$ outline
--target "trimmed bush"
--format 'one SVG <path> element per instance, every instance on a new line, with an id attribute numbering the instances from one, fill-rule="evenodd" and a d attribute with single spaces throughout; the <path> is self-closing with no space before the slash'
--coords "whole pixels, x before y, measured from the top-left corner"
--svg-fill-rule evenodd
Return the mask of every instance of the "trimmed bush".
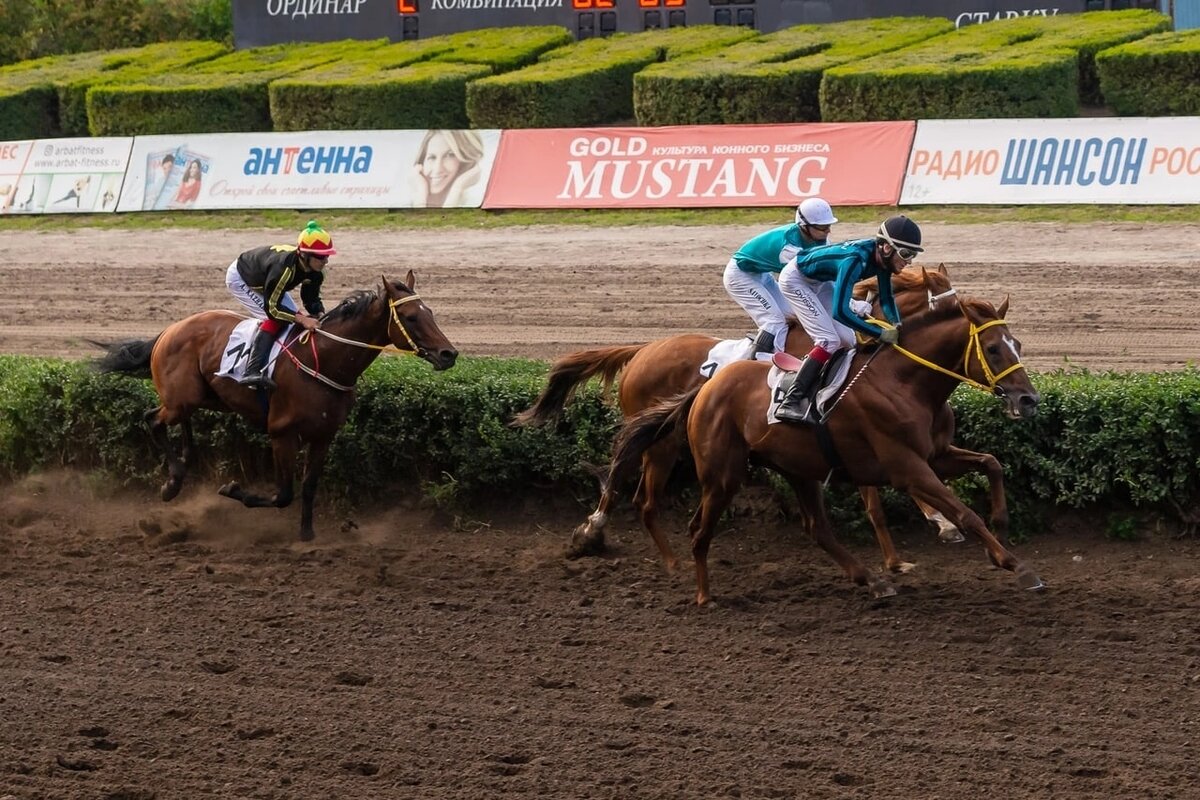
<path id="1" fill-rule="evenodd" d="M 546 53 L 534 66 L 472 82 L 467 89 L 467 113 L 472 126 L 478 128 L 507 128 L 572 127 L 624 121 L 633 118 L 633 75 L 652 63 L 708 50 L 715 50 L 756 35 L 752 30 L 722 26 L 698 26 L 653 31 L 588 40 Z"/>
<path id="2" fill-rule="evenodd" d="M 268 86 L 273 80 L 383 46 L 384 40 L 280 45 L 244 50 L 196 65 L 179 74 L 152 76 L 136 83 L 98 85 L 87 91 L 87 106 L 90 130 L 96 136 L 189 133 L 268 131 L 272 130 Z"/>
<path id="3" fill-rule="evenodd" d="M 1159 30 L 1166 18 L 1154 11 L 1076 13 L 1052 18 L 1025 17 L 971 26 L 896 52 L 827 70 L 821 86 L 822 120 L 849 121 L 911 119 L 1021 117 L 1067 117 L 1079 115 L 1081 84 L 1088 95 L 1090 52 Z"/>
<path id="4" fill-rule="evenodd" d="M 939 18 L 896 18 L 798 26 L 738 43 L 715 52 L 653 64 L 634 76 L 634 107 L 638 123 L 643 126 L 738 123 L 781 123 L 820 120 L 819 87 L 824 69 L 902 48 L 954 29 L 951 21 Z"/>
<path id="5" fill-rule="evenodd" d="M 620 415 L 604 402 L 595 383 L 579 392 L 560 424 L 534 429 L 511 429 L 505 424 L 515 412 L 528 406 L 543 386 L 547 365 L 522 359 L 463 358 L 453 370 L 437 373 L 415 358 L 385 358 L 375 363 L 357 384 L 358 400 L 332 448 L 323 487 L 326 492 L 353 500 L 374 497 L 399 487 L 462 500 L 558 487 L 594 494 L 596 490 L 585 464 L 605 464 Z M 1183 518 L 1195 515 L 1200 501 L 1200 370 L 1144 374 L 1071 372 L 1033 376 L 1043 400 L 1036 417 L 1016 423 L 1001 415 L 996 397 L 962 387 L 951 398 L 958 420 L 957 442 L 970 449 L 992 453 L 1003 463 L 1008 496 L 1015 507 L 1138 506 Z M 90 372 L 83 363 L 0 355 L 0 477 L 14 477 L 31 470 L 67 465 L 105 470 L 127 484 L 154 485 L 163 480 L 161 466 L 142 421 L 143 412 L 157 403 L 149 381 Z M 264 436 L 232 416 L 202 411 L 194 420 L 201 459 L 196 478 L 211 480 L 214 472 L 247 480 L 270 480 L 271 461 Z M 846 492 L 844 515 L 861 519 L 856 498 Z"/>
<path id="6" fill-rule="evenodd" d="M 1120 115 L 1140 116 L 1200 115 L 1200 29 L 1179 32 L 1163 33 L 1099 52 L 1095 58 L 1104 101 Z"/>
<path id="7" fill-rule="evenodd" d="M 458 34 L 382 47 L 332 64 L 321 66 L 272 82 L 269 88 L 271 114 L 276 130 L 452 128 L 470 127 L 465 108 L 467 82 L 482 77 L 533 63 L 540 53 L 571 41 L 566 29 L 550 26 Z"/>

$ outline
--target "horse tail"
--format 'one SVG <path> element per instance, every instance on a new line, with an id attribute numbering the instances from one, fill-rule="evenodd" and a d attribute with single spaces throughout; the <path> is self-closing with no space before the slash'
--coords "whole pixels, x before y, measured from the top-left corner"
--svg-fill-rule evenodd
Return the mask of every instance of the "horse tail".
<path id="1" fill-rule="evenodd" d="M 547 384 L 532 406 L 516 415 L 511 424 L 515 427 L 534 426 L 544 424 L 559 416 L 578 388 L 593 377 L 600 376 L 603 383 L 603 392 L 609 392 L 617 375 L 635 355 L 644 348 L 645 344 L 608 347 L 582 351 L 566 355 L 554 363 L 547 378 Z"/>
<path id="2" fill-rule="evenodd" d="M 688 415 L 703 384 L 689 391 L 644 410 L 633 417 L 621 428 L 614 442 L 612 461 L 606 483 L 607 487 L 615 490 L 626 484 L 640 467 L 643 455 L 654 445 L 681 430 L 685 432 Z"/>
<path id="3" fill-rule="evenodd" d="M 105 350 L 105 355 L 93 361 L 93 367 L 103 374 L 116 372 L 132 375 L 136 377 L 149 377 L 151 354 L 161 335 L 149 340 L 129 340 L 112 343 L 106 343 L 88 339 L 88 342 Z"/>

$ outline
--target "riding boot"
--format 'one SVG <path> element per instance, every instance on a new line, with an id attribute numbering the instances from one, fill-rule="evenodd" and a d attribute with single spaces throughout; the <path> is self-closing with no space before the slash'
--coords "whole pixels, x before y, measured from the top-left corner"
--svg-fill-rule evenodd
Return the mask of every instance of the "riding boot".
<path id="1" fill-rule="evenodd" d="M 765 353 L 772 356 L 775 352 L 775 344 L 776 336 L 768 330 L 761 330 L 754 342 L 754 348 L 750 356 L 751 360 L 755 359 L 759 353 Z"/>
<path id="2" fill-rule="evenodd" d="M 776 413 L 776 417 L 781 420 L 797 422 L 806 422 L 810 420 L 811 401 L 809 396 L 815 385 L 823 365 L 810 356 L 804 359 L 792 384 L 782 399 Z"/>
<path id="3" fill-rule="evenodd" d="M 276 336 L 271 332 L 258 328 L 253 341 L 244 376 L 239 380 L 239 384 L 255 388 L 275 389 L 275 384 L 266 373 L 269 356 Z"/>

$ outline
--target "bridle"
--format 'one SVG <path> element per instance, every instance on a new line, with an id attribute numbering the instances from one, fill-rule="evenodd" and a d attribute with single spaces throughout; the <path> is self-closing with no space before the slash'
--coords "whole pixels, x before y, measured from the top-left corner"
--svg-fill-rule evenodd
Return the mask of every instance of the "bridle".
<path id="1" fill-rule="evenodd" d="M 1013 372 L 1025 368 L 1019 357 L 1016 362 L 998 373 L 994 372 L 984 355 L 980 334 L 994 326 L 1007 326 L 1007 320 L 997 318 L 980 325 L 970 322 L 967 341 L 962 361 L 963 373 L 969 372 L 972 353 L 976 356 L 987 384 L 977 381 L 965 374 L 961 374 L 945 368 L 896 344 L 891 347 L 914 361 L 928 368 L 951 377 L 974 388 L 997 395 L 1002 394 L 1002 390 L 998 388 L 998 383 Z M 929 307 L 932 311 L 942 299 L 956 295 L 956 290 L 952 288 L 937 295 L 927 289 Z M 872 320 L 877 324 L 884 325 L 888 324 L 877 320 Z"/>
<path id="2" fill-rule="evenodd" d="M 287 355 L 298 370 L 339 391 L 351 391 L 354 387 L 341 384 L 320 373 L 315 339 L 309 334 L 314 332 L 321 336 L 340 343 L 361 348 L 382 351 L 394 346 L 392 344 L 378 345 L 345 338 L 324 330 L 317 328 L 312 331 L 305 330 L 297 337 L 282 347 L 281 352 Z M 415 293 L 409 296 L 388 301 L 390 316 L 388 327 L 389 339 L 392 324 L 396 325 L 410 349 L 395 348 L 402 353 L 410 352 L 418 356 L 423 356 L 425 352 L 423 348 L 419 347 L 400 317 L 397 308 L 406 303 L 420 300 L 420 296 Z M 291 344 L 298 343 L 310 343 L 315 367 L 310 367 L 302 363 L 290 350 Z"/>

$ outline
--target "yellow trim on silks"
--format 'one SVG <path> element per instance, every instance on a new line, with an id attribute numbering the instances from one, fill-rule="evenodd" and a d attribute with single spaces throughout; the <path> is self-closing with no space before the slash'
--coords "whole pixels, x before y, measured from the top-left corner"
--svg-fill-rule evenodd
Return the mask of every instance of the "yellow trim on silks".
<path id="1" fill-rule="evenodd" d="M 962 361 L 965 373 L 969 368 L 972 345 L 985 377 L 989 381 L 986 385 L 975 380 L 964 374 L 960 374 L 942 367 L 896 344 L 891 345 L 894 349 L 916 362 L 935 371 L 954 378 L 961 382 L 985 392 L 994 393 L 997 385 L 1001 380 L 1017 370 L 1026 368 L 1020 360 L 997 374 L 993 372 L 984 355 L 980 335 L 984 331 L 994 326 L 1007 324 L 1007 320 L 997 319 L 978 326 L 970 322 L 969 334 Z M 869 319 L 872 323 L 884 328 L 894 328 L 891 324 L 883 320 Z"/>
<path id="2" fill-rule="evenodd" d="M 267 301 L 267 312 L 269 317 L 289 322 L 295 322 L 296 316 L 280 306 L 279 304 L 281 296 L 286 293 L 284 288 L 290 280 L 294 273 L 294 267 L 286 267 L 277 283 L 271 296 Z"/>

